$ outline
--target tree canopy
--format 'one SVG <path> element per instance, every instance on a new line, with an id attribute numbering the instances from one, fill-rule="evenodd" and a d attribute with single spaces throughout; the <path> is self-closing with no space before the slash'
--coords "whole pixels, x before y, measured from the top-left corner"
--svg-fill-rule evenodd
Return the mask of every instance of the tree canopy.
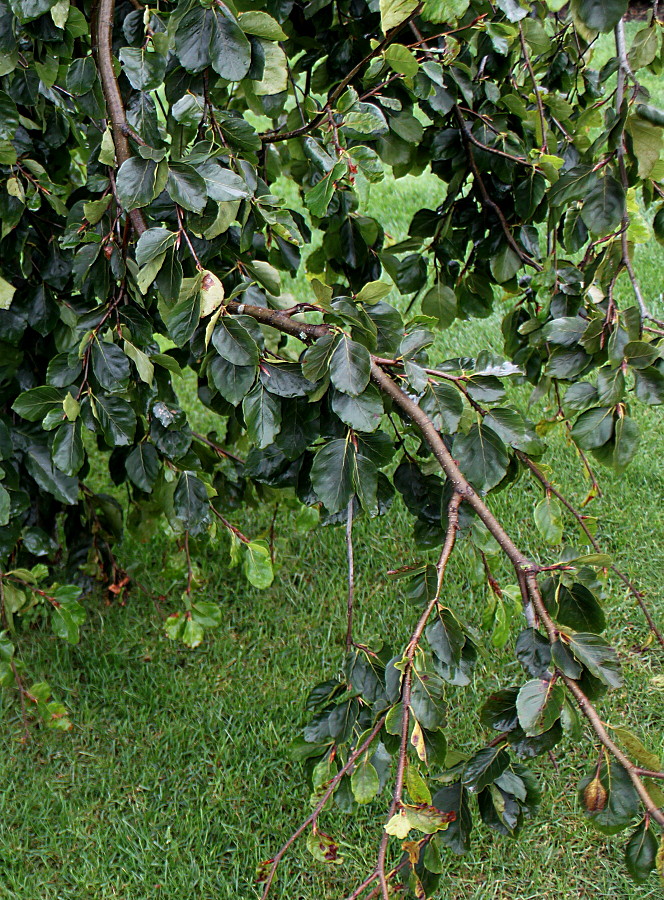
<path id="1" fill-rule="evenodd" d="M 162 0 L 155 6 L 109 0 L 0 0 L 0 433 L 1 681 L 48 727 L 69 728 L 68 712 L 44 682 L 32 685 L 14 649 L 28 622 L 48 621 L 58 637 L 75 644 L 85 617 L 84 587 L 97 579 L 118 593 L 126 584 L 111 549 L 125 527 L 140 536 L 165 517 L 190 562 L 205 543 L 227 541 L 229 560 L 260 588 L 274 579 L 269 546 L 242 533 L 233 518 L 245 502 L 283 496 L 308 523 L 345 526 L 350 564 L 347 639 L 340 674 L 312 688 L 307 701 L 310 721 L 291 749 L 309 767 L 314 810 L 259 874 L 267 898 L 283 855 L 301 833 L 317 860 L 337 861 L 340 847 L 318 824 L 330 802 L 350 811 L 384 792 L 390 797 L 375 868 L 352 897 L 389 896 L 390 884 L 407 883 L 415 897 L 429 897 L 445 867 L 441 854 L 467 852 L 474 818 L 503 834 L 516 835 L 538 806 L 539 790 L 525 761 L 550 751 L 564 736 L 590 735 L 600 752 L 579 787 L 588 817 L 607 835 L 627 829 L 626 865 L 637 881 L 664 867 L 661 762 L 626 729 L 610 733 L 593 703 L 623 682 L 601 601 L 609 578 L 622 581 L 644 613 L 656 647 L 664 642 L 642 594 L 602 551 L 591 524 L 558 489 L 547 436 L 567 431 L 597 493 L 596 464 L 622 472 L 639 450 L 633 402 L 664 403 L 664 323 L 655 318 L 632 263 L 636 244 L 664 239 L 663 115 L 639 83 L 639 70 L 663 73 L 664 51 L 656 7 L 625 43 L 626 0 L 379 0 Z M 354 520 L 384 515 L 397 495 L 413 517 L 413 539 L 424 560 L 392 572 L 419 611 L 400 647 L 359 643 L 353 630 Z M 480 714 L 487 741 L 468 756 L 445 730 L 448 691 L 469 684 L 478 654 L 477 639 L 443 585 L 450 554 L 461 553 L 492 587 L 486 624 L 494 647 L 509 642 L 514 610 L 525 619 L 514 648 L 524 675 L 488 697 Z M 407 239 L 395 243 L 372 212 L 371 186 L 385 177 L 417 176 L 430 168 L 440 189 L 413 217 Z M 508 488 L 517 504 L 525 481 L 542 489 L 532 520 L 541 540 L 537 559 L 527 555 L 491 511 L 491 495 Z M 504 352 L 439 358 L 437 331 L 500 313 Z M 194 648 L 223 620 L 219 604 L 196 596 L 190 563 L 181 606 L 165 623 L 169 636 Z M 197 381 L 198 401 L 219 417 L 214 433 L 196 433 L 177 394 L 187 373 Z M 529 385 L 545 415 L 531 422 L 511 385 Z M 592 62 L 599 33 L 614 33 L 615 55 L 598 70 Z M 96 487 L 101 466 L 125 492 L 125 504 Z M 513 568 L 513 584 L 498 586 L 491 567 L 504 556 Z M 294 298 L 285 280 L 305 270 L 307 293 Z M 632 301 L 618 303 L 618 280 L 631 283 Z"/>

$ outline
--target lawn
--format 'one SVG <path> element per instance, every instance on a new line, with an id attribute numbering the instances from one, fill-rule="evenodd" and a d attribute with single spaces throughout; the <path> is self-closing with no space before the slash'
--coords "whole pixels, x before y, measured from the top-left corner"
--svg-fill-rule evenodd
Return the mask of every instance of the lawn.
<path id="1" fill-rule="evenodd" d="M 68 648 L 45 631 L 22 643 L 22 656 L 37 679 L 48 679 L 57 697 L 68 703 L 75 726 L 67 734 L 36 732 L 26 747 L 20 741 L 21 721 L 13 698 L 3 695 L 5 726 L 1 733 L 5 788 L 0 797 L 0 898 L 15 900 L 223 900 L 258 896 L 252 880 L 257 863 L 273 854 L 307 811 L 308 794 L 301 765 L 290 761 L 285 747 L 304 721 L 303 701 L 309 686 L 338 670 L 345 630 L 345 551 L 343 531 L 329 528 L 301 534 L 295 530 L 294 513 L 281 504 L 276 519 L 277 576 L 271 589 L 259 592 L 228 566 L 228 544 L 223 534 L 198 561 L 201 594 L 223 607 L 223 625 L 193 652 L 169 640 L 162 631 L 163 614 L 179 608 L 178 556 L 171 537 L 162 532 L 145 545 L 124 541 L 118 558 L 159 601 L 135 587 L 123 607 L 92 596 L 81 647 Z M 545 790 L 541 817 L 529 824 L 516 843 L 478 826 L 471 857 L 450 857 L 439 895 L 450 900 L 536 900 L 606 896 L 644 900 L 662 895 L 656 879 L 637 887 L 627 878 L 622 861 L 624 835 L 607 839 L 586 826 L 575 792 L 579 763 L 594 761 L 592 741 L 577 748 L 564 741 L 556 750 L 556 771 L 547 759 L 534 764 Z M 587 510 L 600 518 L 601 542 L 643 589 L 660 622 L 664 621 L 661 574 L 664 569 L 664 441 L 660 410 L 639 409 L 642 443 L 638 458 L 621 478 L 602 469 L 603 496 Z M 411 522 L 397 501 L 386 518 L 356 524 L 358 637 L 367 637 L 379 629 L 401 642 L 415 616 L 386 570 L 422 558 L 410 541 Z M 611 629 L 626 675 L 625 686 L 610 698 L 612 722 L 631 726 L 654 751 L 664 752 L 661 726 L 664 698 L 660 652 L 641 648 L 647 635 L 640 612 L 615 582 L 607 600 Z M 302 843 L 284 861 L 275 895 L 286 900 L 340 900 L 372 867 L 386 801 L 383 795 L 357 819 L 329 813 L 323 826 L 341 839 L 345 863 L 329 868 L 312 861 Z M 466 752 L 481 740 L 476 712 L 486 693 L 522 677 L 509 650 L 487 650 L 504 660 L 479 663 L 472 691 L 450 688 L 450 740 L 455 748 Z M 413 209 L 437 204 L 440 185 L 426 175 L 374 186 L 369 203 L 395 241 L 405 235 Z M 528 494 L 499 494 L 491 504 L 521 545 L 534 551 L 532 507 L 541 494 L 533 483 Z M 479 629 L 486 593 L 470 583 L 461 558 L 450 565 L 445 601 L 472 626 Z M 440 351 L 474 353 L 486 346 L 500 352 L 498 314 L 493 319 L 461 324 L 441 337 Z M 581 502 L 588 490 L 577 456 L 561 434 L 552 453 L 563 492 Z M 664 251 L 653 242 L 641 248 L 637 261 L 646 296 L 658 299 L 664 278 Z M 273 510 L 262 509 L 236 522 L 251 535 L 268 534 Z M 213 428 L 212 414 L 195 413 L 198 427 Z M 184 386 L 183 401 L 193 403 L 192 385 Z M 307 285 L 300 279 L 291 288 L 299 294 Z"/>

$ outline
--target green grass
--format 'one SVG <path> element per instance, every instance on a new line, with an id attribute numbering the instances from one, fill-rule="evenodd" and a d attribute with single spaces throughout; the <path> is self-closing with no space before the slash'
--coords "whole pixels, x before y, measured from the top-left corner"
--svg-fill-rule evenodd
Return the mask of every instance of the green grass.
<path id="1" fill-rule="evenodd" d="M 294 533 L 292 513 L 282 507 L 277 518 L 277 577 L 271 589 L 259 592 L 228 566 L 228 546 L 223 535 L 198 558 L 202 595 L 222 605 L 224 624 L 194 652 L 173 643 L 162 633 L 160 612 L 144 594 L 134 589 L 124 607 L 92 598 L 81 647 L 68 648 L 44 631 L 22 643 L 22 656 L 36 678 L 46 678 L 71 709 L 75 727 L 67 734 L 39 733 L 24 747 L 16 703 L 3 694 L 5 727 L 0 735 L 4 788 L 0 797 L 0 900 L 219 900 L 254 897 L 253 875 L 256 864 L 273 853 L 307 812 L 307 793 L 300 765 L 289 762 L 284 746 L 303 722 L 303 700 L 308 686 L 337 670 L 343 647 L 345 595 L 344 534 L 338 529 L 320 529 L 304 536 Z M 564 741 L 556 751 L 558 774 L 546 760 L 534 764 L 545 788 L 542 812 L 515 843 L 478 826 L 472 856 L 450 859 L 438 896 L 453 900 L 536 900 L 606 896 L 639 900 L 662 896 L 655 880 L 637 887 L 627 878 L 622 861 L 623 835 L 612 839 L 597 835 L 585 823 L 575 795 L 580 764 L 593 759 L 592 742 L 574 748 Z M 652 609 L 664 621 L 661 573 L 664 569 L 664 446 L 659 410 L 638 409 L 644 439 L 637 459 L 622 477 L 602 471 L 605 495 L 588 510 L 601 518 L 601 539 L 620 564 L 646 589 Z M 385 572 L 419 557 L 409 540 L 411 522 L 397 502 L 386 519 L 356 524 L 358 637 L 378 630 L 401 642 L 415 616 Z M 604 706 L 614 723 L 631 725 L 652 749 L 664 752 L 661 725 L 664 697 L 657 651 L 639 651 L 646 634 L 641 615 L 617 584 L 612 584 L 607 603 L 614 639 L 625 669 L 626 685 Z M 282 865 L 275 896 L 288 900 L 340 900 L 372 866 L 386 802 L 384 797 L 356 819 L 330 813 L 323 827 L 341 839 L 346 859 L 343 866 L 328 868 L 313 862 L 302 844 L 295 847 Z M 462 751 L 481 740 L 475 713 L 485 693 L 521 677 L 509 648 L 480 663 L 472 690 L 450 689 L 450 743 Z M 124 543 L 119 557 L 154 594 L 168 593 L 159 603 L 163 611 L 177 610 L 180 598 L 167 569 L 174 550 L 172 538 L 162 531 L 146 544 Z M 405 233 L 413 207 L 438 203 L 439 182 L 425 176 L 373 187 L 370 202 L 395 240 Z M 531 510 L 539 492 L 533 487 L 497 496 L 491 504 L 521 545 L 535 551 Z M 460 558 L 451 564 L 444 600 L 468 623 L 477 627 L 485 595 L 469 583 Z M 498 318 L 463 324 L 441 339 L 441 352 L 499 347 Z M 587 488 L 575 452 L 560 438 L 551 454 L 562 489 L 578 502 Z M 639 265 L 647 295 L 659 296 L 664 274 L 664 254 L 650 244 L 640 250 Z M 239 524 L 253 535 L 269 530 L 271 511 L 244 514 Z M 198 424 L 214 427 L 203 414 Z"/>

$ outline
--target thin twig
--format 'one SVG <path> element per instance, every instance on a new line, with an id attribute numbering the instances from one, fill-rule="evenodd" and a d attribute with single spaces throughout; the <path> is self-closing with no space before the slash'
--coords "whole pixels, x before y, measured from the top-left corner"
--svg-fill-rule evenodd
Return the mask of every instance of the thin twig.
<path id="1" fill-rule="evenodd" d="M 573 516 L 585 534 L 597 554 L 602 552 L 601 546 L 588 527 L 582 515 L 564 495 L 544 475 L 535 463 L 524 453 L 517 451 L 517 456 L 524 465 L 528 468 L 547 491 L 554 495 Z M 610 564 L 608 568 L 622 581 L 634 598 L 641 609 L 646 620 L 649 628 L 662 647 L 664 647 L 664 638 L 655 621 L 645 603 L 642 592 L 638 590 L 625 573 L 618 569 L 614 564 Z"/>
<path id="2" fill-rule="evenodd" d="M 315 823 L 330 797 L 343 777 L 353 766 L 358 758 L 367 751 L 373 741 L 379 733 L 384 724 L 386 716 L 382 715 L 365 741 L 351 753 L 346 763 L 330 781 L 327 788 L 311 814 L 296 830 L 288 839 L 273 858 L 266 879 L 262 896 L 262 900 L 266 900 L 270 891 L 279 863 L 289 848 L 309 826 Z"/>
<path id="3" fill-rule="evenodd" d="M 353 525 L 353 510 L 354 496 L 352 496 L 348 504 L 347 511 L 346 534 L 346 541 L 348 572 L 347 618 L 346 643 L 346 652 L 349 652 L 353 643 L 353 620 L 355 588 L 354 550 L 352 533 Z"/>
<path id="4" fill-rule="evenodd" d="M 420 617 L 414 630 L 404 656 L 407 663 L 402 678 L 401 701 L 402 705 L 401 738 L 395 783 L 392 800 L 388 814 L 388 821 L 396 812 L 401 802 L 402 797 L 408 746 L 408 734 L 410 718 L 410 701 L 412 685 L 413 661 L 426 625 L 433 611 L 439 605 L 445 571 L 455 544 L 458 525 L 458 512 L 463 496 L 455 491 L 448 505 L 448 521 L 445 539 L 437 566 L 437 586 L 435 594 Z M 388 887 L 388 880 L 385 870 L 386 854 L 390 835 L 385 831 L 382 836 L 377 859 L 376 872 L 384 900 L 389 900 Z"/>

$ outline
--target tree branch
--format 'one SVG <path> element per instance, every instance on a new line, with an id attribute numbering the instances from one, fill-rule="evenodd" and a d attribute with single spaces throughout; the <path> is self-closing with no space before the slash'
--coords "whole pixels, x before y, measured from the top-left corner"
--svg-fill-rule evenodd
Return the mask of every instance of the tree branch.
<path id="1" fill-rule="evenodd" d="M 279 863 L 289 848 L 309 826 L 315 823 L 330 797 L 345 774 L 351 769 L 358 758 L 367 750 L 382 728 L 384 724 L 386 716 L 382 715 L 377 722 L 366 740 L 352 752 L 345 764 L 330 781 L 328 786 L 312 813 L 296 830 L 283 845 L 275 856 L 269 861 L 270 865 L 266 879 L 262 896 L 262 900 L 267 900 Z"/>
<path id="2" fill-rule="evenodd" d="M 112 36 L 114 20 L 115 0 L 99 0 L 97 13 L 95 38 L 97 61 L 104 96 L 111 127 L 117 162 L 119 167 L 131 157 L 127 136 L 130 130 L 127 124 L 125 110 L 112 61 Z M 141 211 L 136 209 L 129 211 L 128 215 L 137 234 L 142 234 L 147 227 Z"/>

